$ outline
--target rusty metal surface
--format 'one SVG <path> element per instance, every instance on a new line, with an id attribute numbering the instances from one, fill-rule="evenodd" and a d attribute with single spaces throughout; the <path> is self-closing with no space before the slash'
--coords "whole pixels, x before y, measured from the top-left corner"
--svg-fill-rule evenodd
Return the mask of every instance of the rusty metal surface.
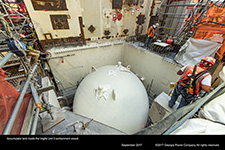
<path id="1" fill-rule="evenodd" d="M 85 44 L 86 44 L 85 35 L 84 36 L 84 31 L 83 26 L 84 28 L 83 22 L 83 18 L 81 16 L 77 19 L 79 19 L 80 31 L 81 32 L 80 35 L 81 39 L 84 43 Z"/>
<path id="2" fill-rule="evenodd" d="M 67 38 L 60 38 L 48 40 L 40 40 L 41 45 L 45 48 L 54 47 L 63 46 L 67 47 L 65 46 L 81 46 L 85 44 L 86 42 L 85 38 L 84 40 L 80 37 L 69 37 Z"/>
<path id="3" fill-rule="evenodd" d="M 88 28 L 88 30 L 92 33 L 97 29 L 92 25 L 91 24 Z"/>
<path id="4" fill-rule="evenodd" d="M 53 38 L 51 33 L 47 33 L 43 34 L 46 40 L 46 41 L 51 42 L 52 42 Z"/>
<path id="5" fill-rule="evenodd" d="M 53 30 L 56 30 L 69 29 L 69 23 L 68 25 L 67 15 L 50 15 L 51 22 L 52 24 Z"/>
<path id="6" fill-rule="evenodd" d="M 34 10 L 41 10 L 45 11 L 43 10 L 59 11 L 64 10 L 68 10 L 66 5 L 66 1 L 64 0 L 31 0 Z"/>
<path id="7" fill-rule="evenodd" d="M 86 44 L 86 40 L 88 39 L 85 39 L 84 31 L 83 27 L 84 27 L 83 23 L 83 19 L 82 17 L 78 17 L 80 28 L 80 34 L 79 36 L 63 38 L 53 38 L 52 34 L 50 33 L 44 33 L 43 35 L 45 38 L 45 40 L 40 40 L 41 45 L 45 47 L 45 48 L 61 46 L 67 46 L 71 45 L 76 46 L 81 46 Z M 50 15 L 52 26 L 54 31 L 55 30 L 68 30 L 69 28 L 68 20 L 68 15 Z"/>
<path id="8" fill-rule="evenodd" d="M 122 9 L 122 0 L 113 0 L 112 3 L 112 9 Z"/>

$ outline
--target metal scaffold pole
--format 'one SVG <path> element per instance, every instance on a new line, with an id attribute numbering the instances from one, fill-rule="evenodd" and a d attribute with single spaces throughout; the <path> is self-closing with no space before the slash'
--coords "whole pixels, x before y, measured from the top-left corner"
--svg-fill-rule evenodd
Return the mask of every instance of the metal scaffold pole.
<path id="1" fill-rule="evenodd" d="M 0 67 L 1 69 L 3 65 L 4 66 L 7 62 L 13 55 L 12 51 L 11 53 L 10 51 L 5 57 L 0 60 Z"/>
<path id="2" fill-rule="evenodd" d="M 19 110 L 22 102 L 26 93 L 27 90 L 29 86 L 29 83 L 33 76 L 38 66 L 39 65 L 35 65 L 32 70 L 32 71 L 27 78 L 27 79 L 24 85 L 23 90 L 22 90 L 20 95 L 15 106 L 11 115 L 3 132 L 3 135 L 7 135 L 10 134 L 12 128 L 14 123 Z"/>

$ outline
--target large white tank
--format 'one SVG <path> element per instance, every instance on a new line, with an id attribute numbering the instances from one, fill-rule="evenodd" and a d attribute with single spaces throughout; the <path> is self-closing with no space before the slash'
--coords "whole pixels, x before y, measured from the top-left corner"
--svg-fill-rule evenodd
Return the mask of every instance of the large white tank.
<path id="1" fill-rule="evenodd" d="M 124 68 L 119 61 L 118 65 L 114 65 L 104 66 L 99 68 L 95 71 L 87 75 L 80 84 L 76 92 L 73 105 L 73 111 L 76 113 L 93 119 L 120 130 L 126 133 L 131 134 L 136 132 L 142 129 L 145 125 L 147 120 L 149 107 L 148 97 L 145 89 L 142 83 L 138 77 L 130 71 L 129 67 Z"/>

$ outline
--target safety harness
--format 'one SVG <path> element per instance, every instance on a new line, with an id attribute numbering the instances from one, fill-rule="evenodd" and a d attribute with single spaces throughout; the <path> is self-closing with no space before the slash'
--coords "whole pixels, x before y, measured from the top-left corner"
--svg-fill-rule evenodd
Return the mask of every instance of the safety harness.
<path id="1" fill-rule="evenodd" d="M 195 99 L 197 94 L 196 93 L 197 84 L 201 81 L 206 74 L 208 74 L 208 71 L 206 70 L 202 71 L 195 75 L 196 70 L 197 66 L 195 65 L 191 76 L 189 78 L 185 79 L 183 77 L 183 80 L 178 82 L 178 84 L 183 83 L 184 85 L 182 86 L 182 90 L 186 90 L 185 95 L 183 93 L 182 96 L 186 99 L 184 100 L 193 99 L 191 100 Z M 188 66 L 186 69 L 185 73 L 183 74 L 186 74 L 189 69 L 192 66 Z M 190 93 L 190 92 L 193 88 L 193 93 Z M 190 102 L 189 100 L 189 102 L 187 101 L 189 104 Z"/>

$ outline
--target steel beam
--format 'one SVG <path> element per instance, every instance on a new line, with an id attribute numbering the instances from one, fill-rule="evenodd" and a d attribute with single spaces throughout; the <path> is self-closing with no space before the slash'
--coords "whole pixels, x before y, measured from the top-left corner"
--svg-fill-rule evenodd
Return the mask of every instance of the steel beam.
<path id="1" fill-rule="evenodd" d="M 197 4 L 171 4 L 167 5 L 161 5 L 164 6 L 171 7 L 175 7 L 184 6 L 182 7 L 189 6 L 195 6 Z"/>

